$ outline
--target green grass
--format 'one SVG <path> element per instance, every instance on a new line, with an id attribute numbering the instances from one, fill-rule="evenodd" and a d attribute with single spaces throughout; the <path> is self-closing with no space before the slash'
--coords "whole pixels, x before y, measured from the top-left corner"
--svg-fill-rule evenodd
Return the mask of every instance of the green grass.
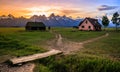
<path id="1" fill-rule="evenodd" d="M 29 32 L 24 30 L 26 29 L 23 28 L 0 28 L 0 55 L 5 55 L 20 56 L 34 54 L 34 53 L 38 53 L 46 51 L 47 50 L 43 48 L 43 45 L 47 43 L 45 42 L 48 40 L 50 40 L 54 38 L 54 35 L 47 31 L 42 32 L 40 31 L 35 31 Z"/>
<path id="2" fill-rule="evenodd" d="M 39 46 L 45 44 L 46 41 L 49 40 L 53 39 L 54 37 L 54 35 L 47 31 L 32 31 L 28 32 L 30 31 L 25 31 L 25 29 L 23 28 L 0 28 L 0 30 L 1 34 L 2 34 L 11 38 L 16 39 L 17 39 L 24 42 L 34 46 L 36 46 L 34 45 Z"/>
<path id="3" fill-rule="evenodd" d="M 100 57 L 91 57 L 93 56 L 89 57 L 87 56 L 83 56 L 77 55 L 75 53 L 75 55 L 59 56 L 54 56 L 39 60 L 39 63 L 42 65 L 38 66 L 42 68 L 42 67 L 47 68 L 45 72 L 48 72 L 46 71 L 51 72 L 119 72 L 120 70 L 120 62 L 118 61 L 114 61 Z M 45 71 L 41 71 L 41 70 L 40 68 L 39 72 L 43 72 Z"/>
<path id="4" fill-rule="evenodd" d="M 109 56 L 113 58 L 118 58 L 119 60 L 120 54 L 120 42 L 119 44 L 120 40 L 120 33 L 116 32 L 109 32 L 109 36 L 105 38 L 99 40 L 85 45 L 85 51 L 89 52 L 87 53 L 95 54 L 96 56 L 96 54 L 104 56 Z"/>
<path id="5" fill-rule="evenodd" d="M 75 54 L 73 54 L 65 56 L 61 56 L 61 57 L 58 56 L 54 57 L 56 56 L 46 58 L 39 61 L 39 63 L 46 67 L 47 67 L 48 71 L 53 72 L 119 72 L 120 70 L 120 65 L 119 67 L 120 63 L 119 61 L 120 53 L 120 43 L 119 45 L 120 39 L 120 33 L 113 31 L 111 33 L 111 29 L 110 32 L 108 31 L 96 32 L 92 31 L 92 32 L 85 31 L 81 31 L 71 30 L 68 28 L 64 29 L 66 28 L 61 28 L 53 30 L 57 33 L 61 33 L 63 37 L 64 37 L 69 40 L 74 41 L 83 41 L 88 39 L 100 36 L 106 33 L 106 32 L 109 32 L 109 36 L 105 38 L 103 38 L 94 42 L 86 44 L 87 45 L 83 45 L 86 47 L 79 50 L 81 51 L 79 51 Z M 81 39 L 82 37 L 82 40 Z"/>
<path id="6" fill-rule="evenodd" d="M 59 28 L 57 29 L 53 29 L 56 33 L 60 33 L 63 37 L 64 38 L 68 40 L 73 41 L 79 42 L 87 40 L 93 38 L 104 35 L 106 32 L 98 31 L 78 31 L 77 29 L 69 28 Z"/>
<path id="7" fill-rule="evenodd" d="M 94 31 L 79 31 L 75 29 L 69 28 L 52 28 L 51 30 L 55 32 L 56 33 L 60 33 L 63 37 L 65 39 L 78 42 L 83 41 L 96 37 L 104 35 L 107 32 L 110 34 L 108 37 L 104 38 L 101 39 L 91 43 L 85 44 L 84 47 L 74 54 L 66 55 L 60 55 L 52 56 L 42 59 L 35 61 L 37 65 L 36 72 L 119 72 L 120 70 L 120 64 L 119 60 L 120 56 L 120 34 L 119 32 L 111 31 L 113 29 L 110 29 L 110 31 L 102 31 L 98 32 Z M 13 56 L 20 56 L 32 54 L 46 51 L 42 46 L 42 45 L 46 45 L 46 41 L 50 40 L 54 38 L 54 33 L 46 32 L 48 31 L 42 32 L 39 31 L 27 32 L 23 29 L 25 28 L 0 28 L 0 55 L 9 55 L 9 54 Z"/>

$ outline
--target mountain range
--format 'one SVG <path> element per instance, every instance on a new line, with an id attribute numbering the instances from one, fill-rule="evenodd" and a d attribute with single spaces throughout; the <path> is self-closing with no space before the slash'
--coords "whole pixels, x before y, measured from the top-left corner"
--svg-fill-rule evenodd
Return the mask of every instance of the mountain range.
<path id="1" fill-rule="evenodd" d="M 48 17 L 44 16 L 46 15 L 41 15 L 39 16 L 35 15 L 29 18 L 29 19 L 22 17 L 17 18 L 10 14 L 7 16 L 1 16 L 0 19 L 0 27 L 24 27 L 25 26 L 27 22 L 32 22 L 30 21 L 35 22 L 43 22 L 46 26 L 57 27 L 69 27 L 78 26 L 80 22 L 84 20 L 83 18 L 73 19 L 69 17 L 64 16 L 66 15 L 62 16 L 56 15 L 53 13 Z M 108 27 L 115 27 L 115 26 L 111 21 Z M 102 21 L 101 18 L 98 18 L 98 22 L 102 25 Z"/>

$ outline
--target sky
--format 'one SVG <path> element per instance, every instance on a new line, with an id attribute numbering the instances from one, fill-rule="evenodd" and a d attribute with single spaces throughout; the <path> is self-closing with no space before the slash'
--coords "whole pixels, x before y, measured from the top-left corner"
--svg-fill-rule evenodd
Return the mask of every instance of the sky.
<path id="1" fill-rule="evenodd" d="M 15 16 L 15 17 L 19 17 L 22 16 L 28 18 L 33 15 L 43 15 L 43 14 L 47 16 L 48 16 L 52 13 L 54 13 L 56 15 L 64 16 L 62 15 L 71 16 L 72 18 L 76 18 L 78 17 L 82 18 L 89 17 L 100 17 L 106 14 L 107 15 L 110 17 L 113 13 L 117 11 L 120 12 L 120 0 L 0 0 L 0 16 L 2 15 L 6 15 L 11 14 Z"/>

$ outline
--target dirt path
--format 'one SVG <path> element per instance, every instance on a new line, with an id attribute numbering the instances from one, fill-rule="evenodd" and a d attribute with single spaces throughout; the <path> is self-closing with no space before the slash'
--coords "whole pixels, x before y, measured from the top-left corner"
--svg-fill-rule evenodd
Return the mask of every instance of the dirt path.
<path id="1" fill-rule="evenodd" d="M 82 42 L 77 42 L 67 41 L 69 40 L 64 41 L 64 38 L 60 35 L 62 34 L 56 34 L 56 37 L 53 41 L 49 42 L 48 43 L 49 46 L 47 47 L 50 49 L 55 49 L 60 50 L 65 54 L 69 54 L 79 50 L 79 49 L 84 47 L 84 44 L 88 43 L 93 42 L 100 39 L 108 36 L 110 34 L 106 33 L 105 35 L 95 38 L 90 39 Z"/>
<path id="2" fill-rule="evenodd" d="M 61 34 L 56 35 L 57 39 L 58 37 L 56 44 L 57 42 L 57 46 L 60 47 L 63 45 L 63 40 L 62 42 L 63 39 L 61 35 Z"/>

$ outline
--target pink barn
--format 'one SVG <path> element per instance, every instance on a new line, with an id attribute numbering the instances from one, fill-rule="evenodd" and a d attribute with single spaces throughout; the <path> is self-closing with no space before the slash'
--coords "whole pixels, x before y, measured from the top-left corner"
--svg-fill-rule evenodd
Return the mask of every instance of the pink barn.
<path id="1" fill-rule="evenodd" d="M 96 31 L 100 31 L 101 30 L 101 26 L 97 19 L 90 18 L 86 18 L 80 23 L 78 28 L 80 29 L 78 30 L 87 30 L 90 31 L 88 30 Z"/>

